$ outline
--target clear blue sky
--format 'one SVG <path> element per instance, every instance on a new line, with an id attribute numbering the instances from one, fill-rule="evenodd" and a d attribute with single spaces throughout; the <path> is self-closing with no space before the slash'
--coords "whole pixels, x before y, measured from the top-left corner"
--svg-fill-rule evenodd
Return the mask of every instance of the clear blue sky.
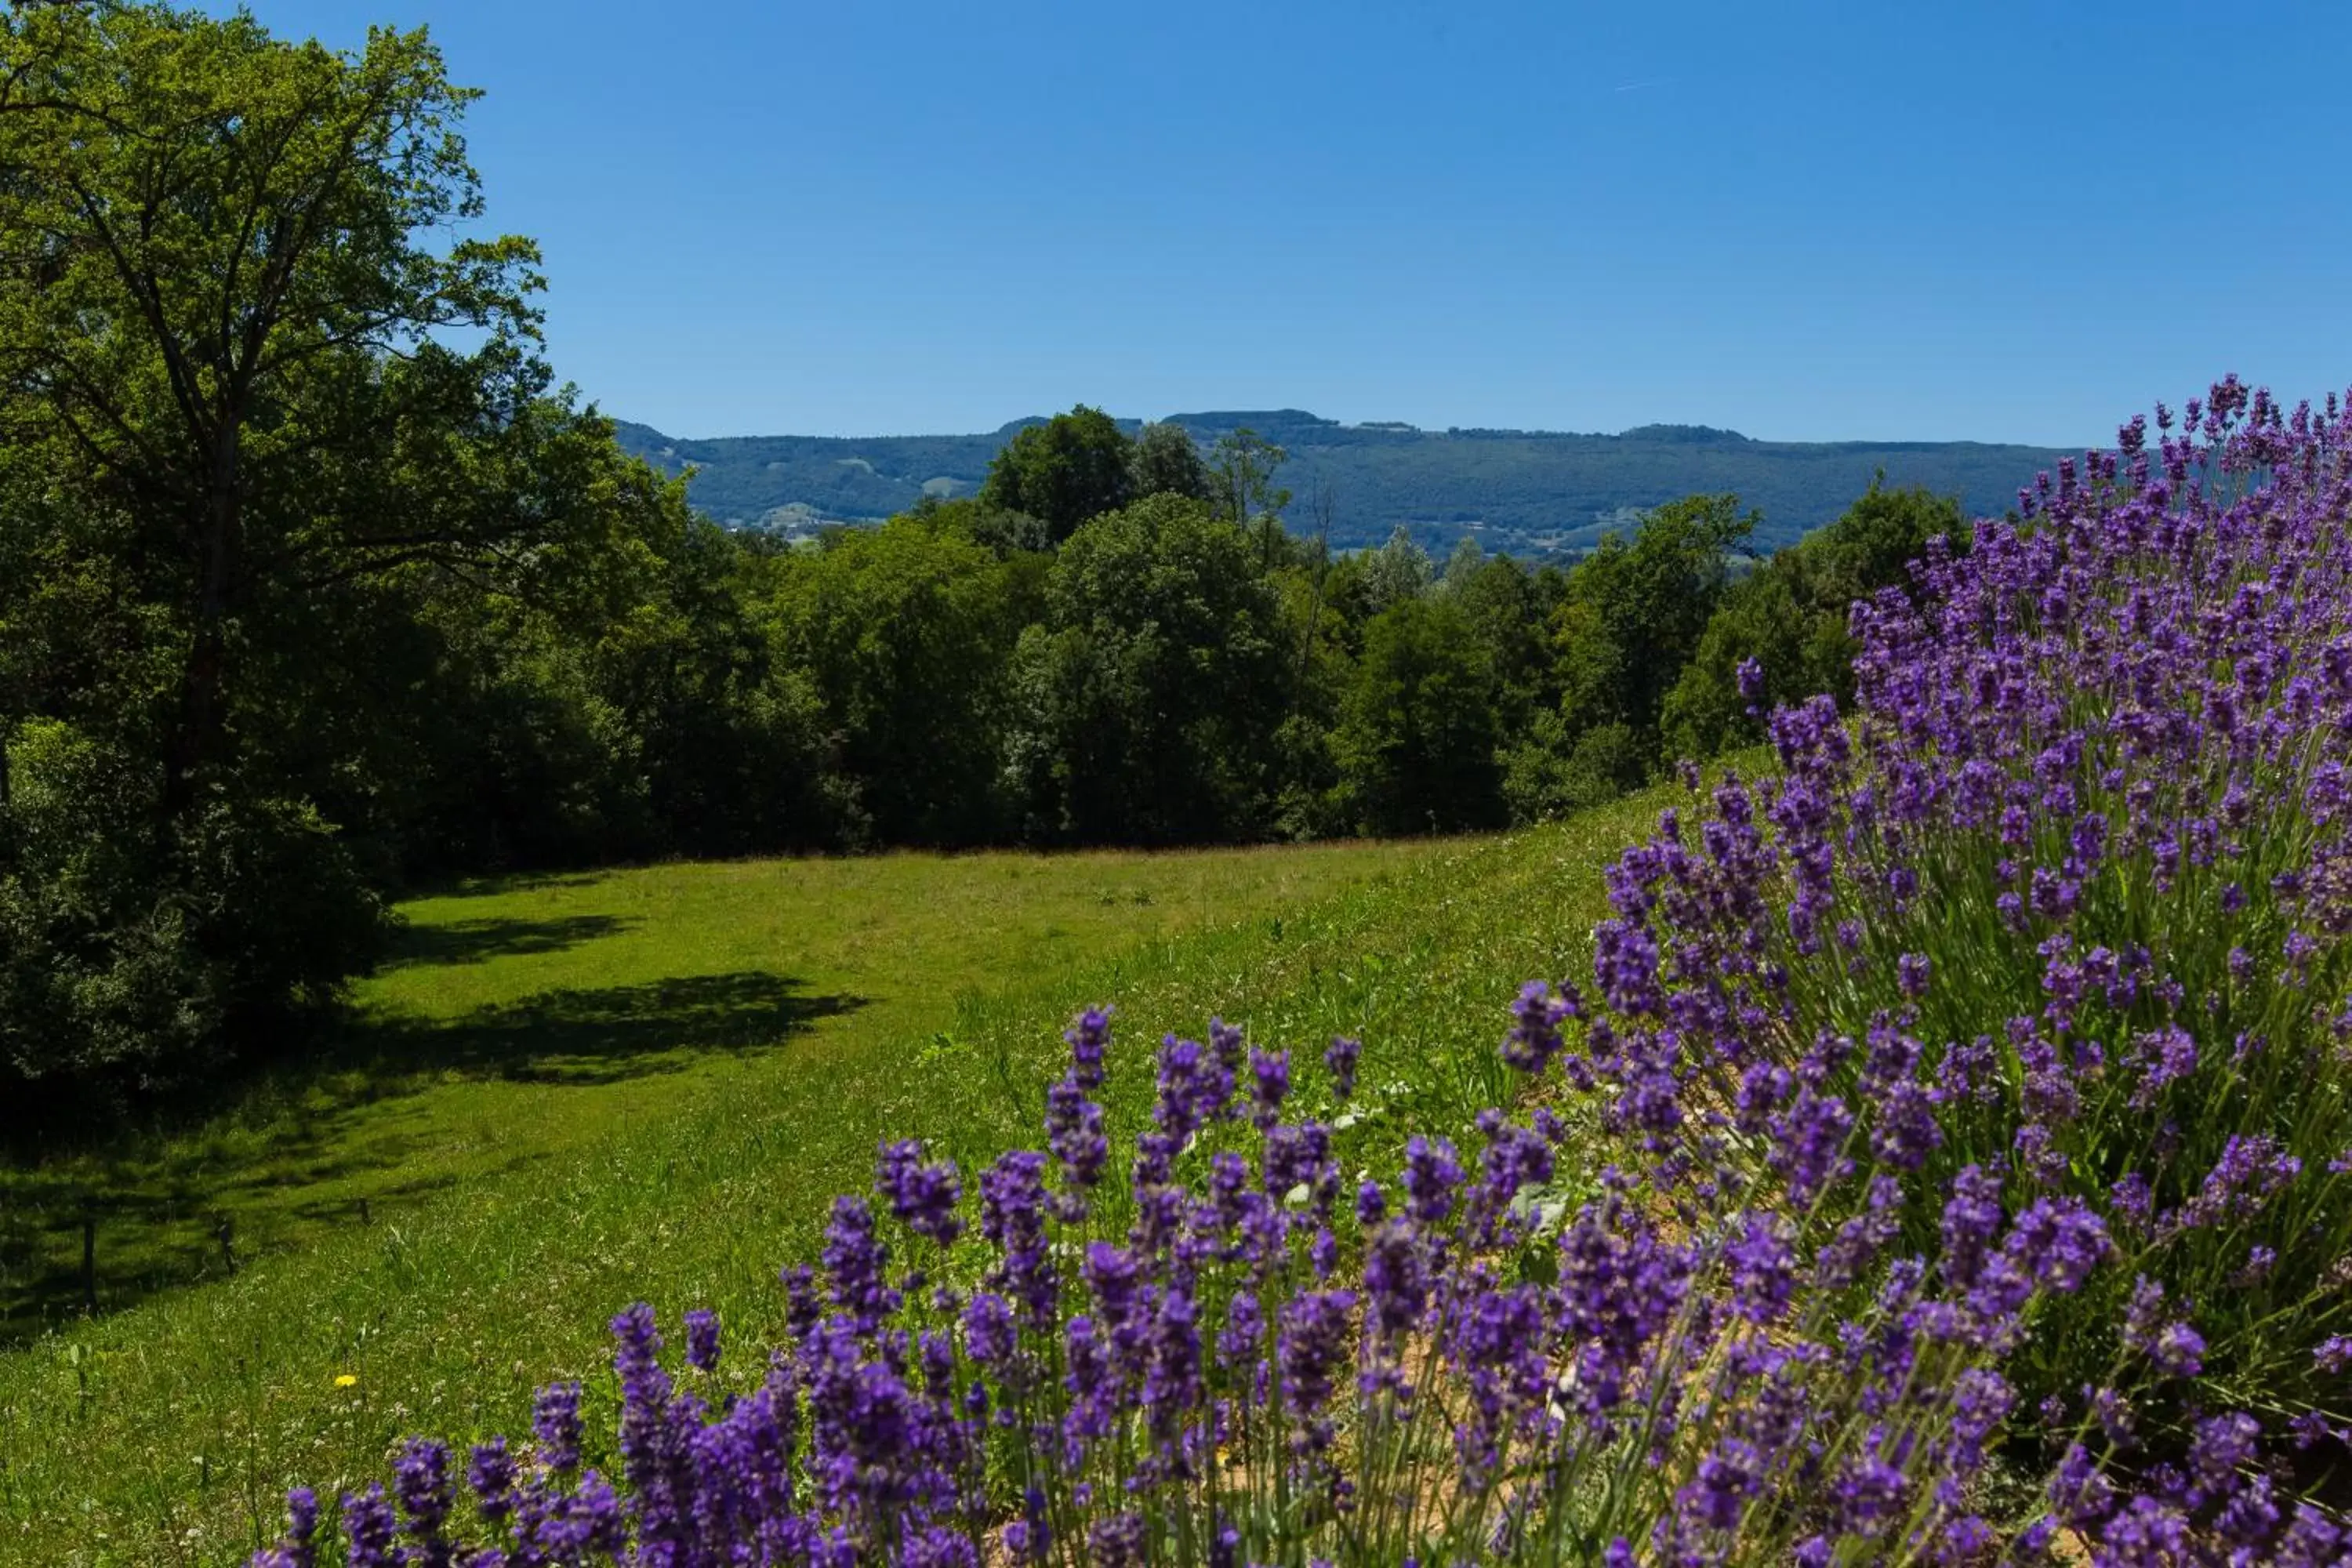
<path id="1" fill-rule="evenodd" d="M 604 410 L 681 435 L 968 432 L 1086 400 L 1127 416 L 1292 405 L 1343 419 L 1610 431 L 1651 420 L 1715 424 L 1772 438 L 1964 438 L 2086 444 L 2158 396 L 2176 403 L 2226 370 L 2313 399 L 2352 380 L 2351 6 L 2280 2 L 2235 14 L 2206 5 L 1478 4 L 1476 0 L 1154 4 L 521 0 L 258 0 L 271 27 L 356 44 L 370 19 L 430 25 L 457 79 L 488 89 L 469 132 L 497 223 L 544 243 L 551 356 Z"/>

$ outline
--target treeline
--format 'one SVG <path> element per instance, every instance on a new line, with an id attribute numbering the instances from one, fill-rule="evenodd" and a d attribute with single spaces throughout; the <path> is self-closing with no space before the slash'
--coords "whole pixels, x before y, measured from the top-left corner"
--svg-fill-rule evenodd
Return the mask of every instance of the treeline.
<path id="1" fill-rule="evenodd" d="M 1401 534 L 1382 550 L 1341 557 L 1284 525 L 1279 450 L 1242 432 L 1204 454 L 1174 426 L 1129 437 L 1088 408 L 1020 433 L 980 494 L 793 550 L 709 524 L 551 377 L 539 349 L 537 250 L 519 237 L 472 237 L 481 197 L 457 128 L 467 100 L 424 36 L 378 31 L 355 57 L 273 39 L 253 21 L 148 5 L 54 5 L 0 13 L 0 1074 L 12 1080 L 157 1085 L 280 1035 L 379 953 L 394 890 L 461 874 L 659 858 L 914 845 L 1180 843 L 1461 830 L 1553 815 L 1637 784 L 1678 752 L 1707 753 L 1751 733 L 1733 669 L 1754 655 L 1786 691 L 1842 681 L 1844 607 L 1959 518 L 1928 495 L 1874 490 L 1829 531 L 1742 576 L 1754 517 L 1723 496 L 1672 504 L 1568 570 L 1459 552 L 1438 568 Z"/>

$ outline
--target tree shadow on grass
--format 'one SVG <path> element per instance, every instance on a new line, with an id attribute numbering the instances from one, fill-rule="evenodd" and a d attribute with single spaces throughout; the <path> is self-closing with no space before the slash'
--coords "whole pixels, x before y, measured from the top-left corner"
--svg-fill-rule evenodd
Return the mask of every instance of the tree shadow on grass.
<path id="1" fill-rule="evenodd" d="M 583 889 L 597 886 L 607 880 L 617 868 L 583 871 L 521 871 L 462 878 L 451 882 L 426 882 L 406 889 L 401 897 L 454 900 L 499 896 L 552 889 Z"/>
<path id="2" fill-rule="evenodd" d="M 399 1080 L 420 1072 L 551 1083 L 593 1084 L 681 1068 L 702 1052 L 747 1050 L 781 1043 L 823 1018 L 847 1012 L 863 1004 L 858 996 L 805 996 L 800 983 L 762 972 L 748 971 L 600 989 L 572 988 L 550 991 L 442 1022 L 388 1016 L 362 1023 L 336 1054 Z"/>
<path id="3" fill-rule="evenodd" d="M 82 1269 L 85 1220 L 95 1224 L 98 1310 L 115 1311 L 163 1289 L 227 1274 L 259 1252 L 300 1246 L 322 1228 L 364 1224 L 450 1187 L 534 1163 L 544 1152 L 527 1143 L 462 1176 L 431 1163 L 457 1134 L 433 1121 L 423 1092 L 453 1080 L 586 1088 L 683 1070 L 703 1057 L 780 1048 L 820 1021 L 863 1005 L 857 995 L 811 995 L 801 981 L 747 970 L 625 986 L 554 990 L 442 1022 L 399 1016 L 354 1018 L 299 1061 L 273 1068 L 214 1115 L 76 1157 L 0 1170 L 0 1344 L 20 1341 L 85 1310 L 89 1289 Z"/>
<path id="4" fill-rule="evenodd" d="M 382 967 L 387 969 L 484 963 L 500 957 L 551 953 L 622 933 L 638 923 L 635 920 L 593 914 L 540 920 L 484 918 L 426 925 L 406 924 L 394 934 Z"/>

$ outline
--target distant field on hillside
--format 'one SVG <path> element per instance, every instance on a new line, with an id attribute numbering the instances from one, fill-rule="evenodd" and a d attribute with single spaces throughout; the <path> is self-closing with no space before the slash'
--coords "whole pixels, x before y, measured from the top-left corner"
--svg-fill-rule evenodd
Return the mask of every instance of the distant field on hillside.
<path id="1" fill-rule="evenodd" d="M 777 1266 L 812 1254 L 830 1194 L 866 1182 L 879 1138 L 919 1132 L 971 1167 L 1030 1135 L 1067 1015 L 1094 1001 L 1119 1007 L 1110 1103 L 1116 1131 L 1131 1131 L 1150 1088 L 1149 1055 L 1164 1030 L 1197 1033 L 1220 1011 L 1267 1043 L 1313 1052 L 1337 1031 L 1363 1035 L 1370 1115 L 1343 1152 L 1376 1161 L 1392 1126 L 1457 1120 L 1507 1089 L 1493 1055 L 1517 981 L 1580 967 L 1609 858 L 1654 816 L 1664 796 L 1639 797 L 1554 827 L 1489 839 L 1150 855 L 894 857 L 677 867 L 486 886 L 412 905 L 405 956 L 362 990 L 362 1022 L 326 1064 L 267 1083 L 237 1110 L 136 1150 L 8 1178 L 18 1184 L 106 1179 L 122 1197 L 172 1194 L 234 1206 L 242 1270 L 225 1278 L 204 1207 L 103 1229 L 101 1259 L 142 1259 L 148 1279 L 107 1279 L 107 1304 L 136 1303 L 0 1353 L 0 1560 L 89 1563 L 241 1561 L 292 1480 L 326 1487 L 374 1471 L 388 1443 L 415 1429 L 459 1437 L 521 1428 L 530 1388 L 558 1374 L 599 1377 L 606 1317 L 631 1300 L 719 1307 L 748 1336 L 780 1325 Z"/>

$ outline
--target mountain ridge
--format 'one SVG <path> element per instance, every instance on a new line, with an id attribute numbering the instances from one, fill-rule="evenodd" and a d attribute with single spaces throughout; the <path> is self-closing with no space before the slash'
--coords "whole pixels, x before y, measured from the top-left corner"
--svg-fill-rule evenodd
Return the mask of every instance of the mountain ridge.
<path id="1" fill-rule="evenodd" d="M 1454 427 L 1436 432 L 1396 421 L 1341 423 L 1297 408 L 1208 411 L 1167 416 L 1206 446 L 1242 425 L 1290 452 L 1280 478 L 1302 502 L 1319 482 L 1332 494 L 1332 543 L 1342 550 L 1378 544 L 1400 525 L 1434 552 L 1468 534 L 1491 550 L 1532 555 L 1580 552 L 1645 509 L 1690 493 L 1732 491 L 1764 514 L 1757 544 L 1775 548 L 1832 519 L 1882 471 L 1887 483 L 1958 496 L 1973 514 L 1999 514 L 2013 503 L 2015 492 L 2073 449 L 1965 441 L 1772 442 L 1705 425 L 1648 424 L 1612 434 Z M 871 522 L 910 508 L 927 495 L 948 499 L 975 493 L 994 454 L 1019 430 L 1044 421 L 1030 416 L 982 434 L 882 437 L 761 436 L 681 439 L 636 422 L 615 421 L 621 445 L 673 475 L 695 467 L 688 494 L 698 509 L 722 523 L 802 534 L 830 524 Z M 1307 525 L 1306 507 L 1294 504 L 1291 525 Z M 1143 421 L 1118 421 L 1132 433 Z"/>

